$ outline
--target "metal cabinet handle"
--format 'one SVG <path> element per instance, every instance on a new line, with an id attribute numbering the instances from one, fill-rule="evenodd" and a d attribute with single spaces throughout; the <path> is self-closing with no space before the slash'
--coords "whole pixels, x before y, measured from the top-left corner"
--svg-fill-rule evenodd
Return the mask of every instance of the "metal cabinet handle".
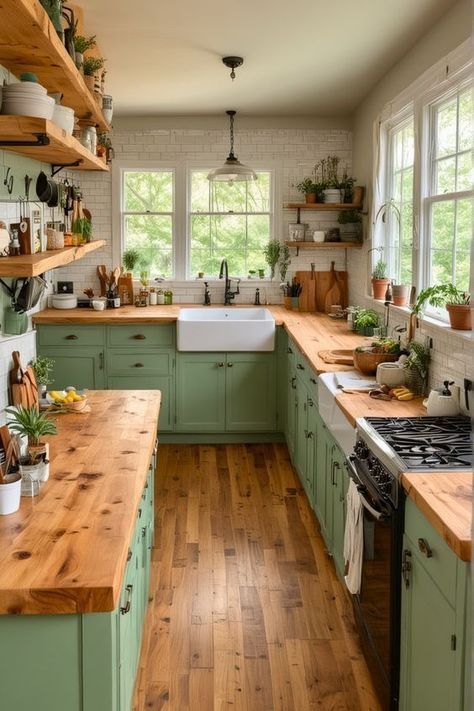
<path id="1" fill-rule="evenodd" d="M 141 537 L 144 538 L 146 534 L 147 528 L 145 525 L 143 528 L 142 526 L 141 533 Z"/>
<path id="2" fill-rule="evenodd" d="M 139 362 L 137 363 L 135 363 L 134 366 L 136 368 L 143 368 L 144 366 L 144 364 Z"/>
<path id="3" fill-rule="evenodd" d="M 126 614 L 130 611 L 131 607 L 131 596 L 133 589 L 133 585 L 130 584 L 125 587 L 127 594 L 127 599 L 126 603 L 124 607 L 120 607 L 120 611 L 122 615 Z"/>
<path id="4" fill-rule="evenodd" d="M 99 354 L 99 370 L 103 370 L 104 368 L 104 354 L 105 353 L 101 352 Z"/>
<path id="5" fill-rule="evenodd" d="M 133 339 L 138 340 L 146 340 L 146 336 L 143 334 L 137 334 L 133 336 Z"/>
<path id="6" fill-rule="evenodd" d="M 293 349 L 292 351 L 291 347 L 288 347 L 287 349 L 287 353 L 289 354 L 293 354 Z"/>
<path id="7" fill-rule="evenodd" d="M 311 377 L 310 380 L 310 382 L 316 385 L 317 384 L 317 380 L 315 378 Z"/>
<path id="8" fill-rule="evenodd" d="M 422 538 L 418 538 L 418 547 L 421 553 L 422 553 L 428 558 L 434 557 L 433 556 L 433 552 L 429 544 L 426 539 Z"/>
<path id="9" fill-rule="evenodd" d="M 129 562 L 131 560 L 132 556 L 132 551 L 129 547 L 127 555 L 127 562 Z"/>
<path id="10" fill-rule="evenodd" d="M 294 377 L 296 376 L 292 377 L 290 383 L 291 381 L 291 385 L 292 389 L 296 389 L 296 384 L 295 386 L 296 381 L 296 377 Z"/>
<path id="11" fill-rule="evenodd" d="M 313 437 L 313 433 L 312 431 L 304 430 L 305 436 L 308 439 L 312 439 Z"/>
<path id="12" fill-rule="evenodd" d="M 340 467 L 339 463 L 337 461 L 333 461 L 332 463 L 331 474 L 331 482 L 333 486 L 337 486 L 336 473 L 336 469 L 339 469 Z"/>
<path id="13" fill-rule="evenodd" d="M 141 518 L 142 513 L 142 509 L 140 507 L 138 510 L 138 518 Z"/>
<path id="14" fill-rule="evenodd" d="M 224 367 L 225 363 L 223 362 L 219 362 L 218 361 L 217 366 L 220 368 Z"/>
<path id="15" fill-rule="evenodd" d="M 297 369 L 301 370 L 305 370 L 305 367 L 299 363 L 296 366 Z"/>
<path id="16" fill-rule="evenodd" d="M 314 405 L 314 400 L 313 402 L 312 398 L 308 398 L 307 402 L 309 407 L 313 407 Z"/>
<path id="17" fill-rule="evenodd" d="M 412 567 L 411 558 L 412 554 L 410 550 L 406 549 L 403 552 L 401 569 L 404 582 L 407 589 L 410 585 L 410 575 Z"/>
<path id="18" fill-rule="evenodd" d="M 232 362 L 228 362 L 230 363 L 227 363 L 227 367 L 231 368 L 231 366 L 232 368 L 234 364 Z"/>
<path id="19" fill-rule="evenodd" d="M 66 335 L 65 340 L 78 340 L 79 337 L 78 336 L 74 334 L 71 334 L 67 336 Z"/>

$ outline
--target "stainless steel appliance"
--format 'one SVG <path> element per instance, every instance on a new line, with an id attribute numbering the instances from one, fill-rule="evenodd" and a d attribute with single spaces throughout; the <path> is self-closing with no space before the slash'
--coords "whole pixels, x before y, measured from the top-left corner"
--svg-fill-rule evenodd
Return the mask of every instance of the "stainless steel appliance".
<path id="1" fill-rule="evenodd" d="M 404 515 L 404 494 L 398 480 L 401 473 L 411 471 L 472 470 L 471 423 L 467 416 L 450 417 L 386 418 L 361 418 L 357 420 L 357 438 L 353 453 L 348 458 L 350 475 L 357 485 L 364 509 L 364 550 L 360 593 L 353 596 L 355 614 L 367 662 L 384 709 L 398 709 L 400 632 L 400 607 L 401 555 Z"/>

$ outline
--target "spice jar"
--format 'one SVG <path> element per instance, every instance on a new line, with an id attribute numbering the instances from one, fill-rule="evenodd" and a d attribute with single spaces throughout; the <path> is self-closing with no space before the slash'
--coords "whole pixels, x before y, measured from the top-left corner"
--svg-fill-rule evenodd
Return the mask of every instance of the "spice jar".
<path id="1" fill-rule="evenodd" d="M 157 293 L 155 288 L 151 286 L 149 296 L 149 301 L 150 305 L 156 305 L 157 303 Z"/>
<path id="2" fill-rule="evenodd" d="M 159 289 L 157 292 L 157 304 L 163 304 L 165 303 L 165 299 L 164 294 L 162 289 Z"/>
<path id="3" fill-rule="evenodd" d="M 164 293 L 164 304 L 167 305 L 172 305 L 173 301 L 173 292 L 170 290 L 165 290 Z"/>

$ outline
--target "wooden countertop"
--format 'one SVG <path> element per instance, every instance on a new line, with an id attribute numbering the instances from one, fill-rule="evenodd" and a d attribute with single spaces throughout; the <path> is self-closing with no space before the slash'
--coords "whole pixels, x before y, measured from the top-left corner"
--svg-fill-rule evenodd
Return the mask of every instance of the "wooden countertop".
<path id="1" fill-rule="evenodd" d="M 472 560 L 472 513 L 474 501 L 473 476 L 471 472 L 432 472 L 426 473 L 414 472 L 401 474 L 401 482 L 407 494 L 414 502 L 427 519 L 461 560 L 468 562 Z"/>
<path id="2" fill-rule="evenodd" d="M 472 500 L 472 488 L 464 472 L 432 473 L 428 475 L 413 473 L 403 475 L 402 483 L 408 493 L 455 552 L 464 559 L 471 547 L 470 514 L 465 503 Z M 351 349 L 370 340 L 348 331 L 346 321 L 331 319 L 323 313 L 296 313 L 278 305 L 269 305 L 269 309 L 274 317 L 277 325 L 282 325 L 318 373 L 352 370 L 354 367 L 325 363 L 318 355 L 319 351 L 331 349 Z M 145 308 L 127 307 L 99 312 L 88 309 L 60 310 L 48 309 L 34 315 L 33 319 L 36 324 L 73 323 L 160 323 L 177 321 L 180 307 L 197 305 L 150 306 Z M 337 404 L 354 427 L 357 417 L 376 416 L 422 416 L 427 414 L 420 397 L 409 402 L 372 400 L 366 393 L 340 393 L 336 398 Z M 455 515 L 458 510 L 464 513 L 459 516 Z"/>
<path id="3" fill-rule="evenodd" d="M 155 442 L 161 395 L 158 391 L 110 391 L 88 391 L 91 413 L 59 415 L 56 419 L 59 434 L 50 438 L 50 476 L 37 497 L 31 498 L 22 497 L 19 512 L 0 518 L 0 614 L 51 614 L 110 611 L 117 607 L 128 549 Z"/>

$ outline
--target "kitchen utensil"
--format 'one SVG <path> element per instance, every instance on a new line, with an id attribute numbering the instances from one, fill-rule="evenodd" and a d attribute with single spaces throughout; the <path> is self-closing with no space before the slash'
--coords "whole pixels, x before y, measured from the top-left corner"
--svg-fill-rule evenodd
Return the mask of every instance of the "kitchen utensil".
<path id="1" fill-rule="evenodd" d="M 326 294 L 325 301 L 324 309 L 325 313 L 331 313 L 331 306 L 334 304 L 341 304 L 341 292 L 339 284 L 335 270 L 335 263 L 333 260 L 331 263 L 331 285 Z"/>
<path id="2" fill-rule="evenodd" d="M 51 199 L 52 193 L 52 182 L 45 173 L 41 171 L 38 176 L 36 183 L 36 191 L 38 199 L 42 202 L 47 202 Z"/>
<path id="3" fill-rule="evenodd" d="M 20 254 L 25 255 L 32 254 L 31 235 L 31 226 L 29 218 L 24 218 L 20 216 L 20 223 L 11 223 L 11 228 L 18 230 L 18 235 L 20 246 Z"/>
<path id="4" fill-rule="evenodd" d="M 10 380 L 11 400 L 13 405 L 21 404 L 26 407 L 31 407 L 38 404 L 38 390 L 36 378 L 33 370 L 30 365 L 25 369 L 23 368 L 19 351 L 12 351 L 13 367 L 10 371 Z"/>
<path id="5" fill-rule="evenodd" d="M 17 312 L 26 312 L 35 307 L 38 303 L 48 283 L 40 276 L 23 279 L 23 283 L 18 294 L 15 298 L 15 305 L 14 307 Z"/>
<path id="6" fill-rule="evenodd" d="M 52 308 L 59 309 L 73 309 L 77 307 L 77 296 L 73 294 L 53 294 L 51 300 Z"/>
<path id="7" fill-rule="evenodd" d="M 106 296 L 108 287 L 108 277 L 107 270 L 105 265 L 97 265 L 97 274 L 100 282 L 101 290 L 101 296 Z"/>
<path id="8" fill-rule="evenodd" d="M 384 362 L 379 364 L 377 367 L 376 376 L 376 382 L 381 385 L 385 384 L 390 387 L 394 387 L 398 385 L 404 385 L 405 381 L 405 370 L 397 363 Z"/>
<path id="9" fill-rule="evenodd" d="M 454 385 L 454 381 L 444 380 L 444 388 L 439 390 L 435 389 L 431 391 L 426 401 L 427 413 L 428 416 L 449 416 L 458 415 L 460 411 L 458 392 L 457 396 L 450 390 L 450 386 Z"/>

